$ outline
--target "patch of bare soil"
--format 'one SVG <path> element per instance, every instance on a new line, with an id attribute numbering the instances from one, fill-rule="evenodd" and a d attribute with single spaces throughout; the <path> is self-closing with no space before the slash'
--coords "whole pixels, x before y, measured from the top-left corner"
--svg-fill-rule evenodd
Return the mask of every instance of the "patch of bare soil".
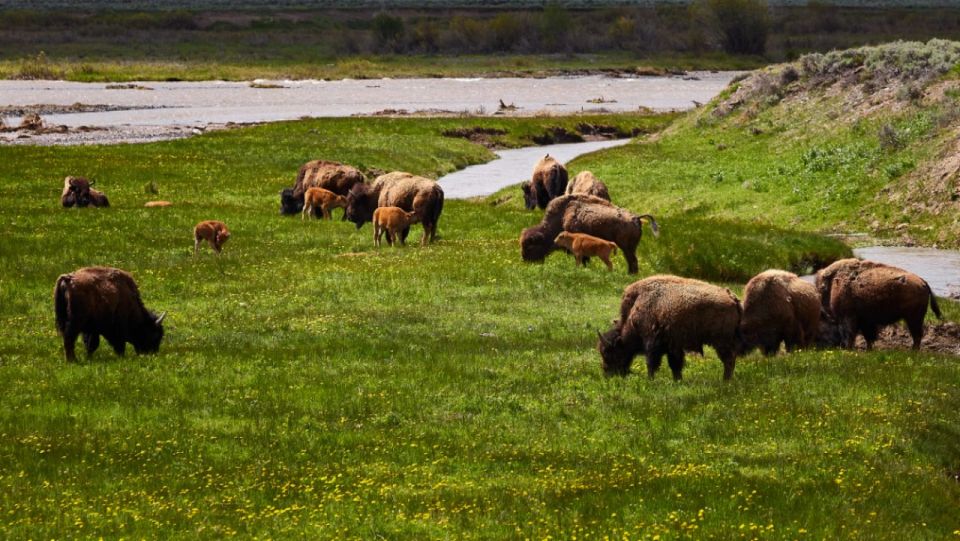
<path id="1" fill-rule="evenodd" d="M 960 356 L 960 324 L 948 322 L 924 325 L 924 335 L 919 348 L 923 351 L 947 354 Z M 874 348 L 883 350 L 894 349 L 907 350 L 912 347 L 912 339 L 906 328 L 901 322 L 884 328 L 880 331 L 878 339 L 874 344 Z M 866 344 L 862 337 L 858 337 L 856 344 L 857 350 L 866 350 Z M 821 346 L 836 347 L 837 344 L 822 343 L 825 337 L 821 336 Z"/>
<path id="2" fill-rule="evenodd" d="M 23 117 L 32 114 L 43 115 L 121 111 L 129 110 L 162 108 L 164 107 L 146 106 L 127 106 L 100 104 L 86 104 L 78 102 L 70 105 L 44 104 L 14 105 L 0 106 L 0 117 L 7 116 Z"/>
<path id="3" fill-rule="evenodd" d="M 474 143 L 479 144 L 494 150 L 506 148 L 498 139 L 499 137 L 507 134 L 506 130 L 496 128 L 478 127 L 473 127 L 467 128 L 465 127 L 446 130 L 441 133 L 445 136 L 449 137 L 464 138 Z"/>

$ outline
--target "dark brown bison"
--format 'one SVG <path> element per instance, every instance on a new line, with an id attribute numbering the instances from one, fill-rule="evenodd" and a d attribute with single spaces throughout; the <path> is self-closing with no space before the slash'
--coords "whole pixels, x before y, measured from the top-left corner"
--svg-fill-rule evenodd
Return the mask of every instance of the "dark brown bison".
<path id="1" fill-rule="evenodd" d="M 767 270 L 754 277 L 747 283 L 744 292 L 741 332 L 746 348 L 760 347 L 765 355 L 774 355 L 779 349 L 783 341 L 788 352 L 797 347 L 806 347 L 815 344 L 819 330 L 821 309 L 818 294 L 814 285 L 801 279 L 795 274 L 780 270 Z"/>
<path id="2" fill-rule="evenodd" d="M 281 214 L 296 214 L 302 211 L 304 204 L 304 195 L 307 189 L 314 187 L 322 188 L 342 196 L 346 196 L 354 185 L 365 182 L 365 178 L 359 170 L 351 166 L 336 162 L 321 160 L 313 160 L 300 167 L 294 188 L 287 188 L 281 191 Z M 315 217 L 321 217 L 319 208 L 314 208 Z"/>
<path id="3" fill-rule="evenodd" d="M 703 354 L 703 345 L 710 345 L 715 349 L 724 366 L 723 379 L 729 380 L 734 373 L 736 353 L 742 346 L 740 327 L 742 310 L 739 300 L 730 290 L 695 280 L 666 275 L 657 275 L 635 282 L 625 289 L 622 297 L 619 318 L 612 329 L 604 334 L 599 334 L 598 349 L 601 355 L 603 371 L 608 375 L 627 375 L 634 358 L 638 354 L 646 355 L 647 375 L 652 378 L 661 365 L 663 354 L 667 356 L 674 380 L 681 380 L 686 351 Z"/>
<path id="4" fill-rule="evenodd" d="M 628 272 L 633 275 L 639 271 L 636 250 L 642 235 L 642 219 L 649 219 L 655 237 L 659 235 L 659 229 L 654 217 L 648 214 L 638 216 L 603 199 L 588 195 L 576 194 L 562 196 L 553 200 L 548 206 L 540 224 L 523 230 L 520 238 L 522 258 L 526 261 L 542 261 L 556 248 L 555 239 L 560 232 L 584 233 L 613 242 L 620 248 L 628 265 Z"/>
<path id="5" fill-rule="evenodd" d="M 101 334 L 119 355 L 124 355 L 126 343 L 130 342 L 138 353 L 149 353 L 158 351 L 164 332 L 162 325 L 165 314 L 155 315 L 144 307 L 136 284 L 130 274 L 122 270 L 106 267 L 86 267 L 69 274 L 60 275 L 55 286 L 54 295 L 56 326 L 63 339 L 65 358 L 71 362 L 76 360 L 74 349 L 77 336 L 82 334 L 88 357 L 98 348 Z"/>
<path id="6" fill-rule="evenodd" d="M 565 195 L 578 194 L 592 195 L 610 201 L 611 199 L 606 185 L 601 181 L 590 171 L 582 171 L 574 177 L 574 179 L 567 185 Z"/>
<path id="7" fill-rule="evenodd" d="M 364 223 L 372 221 L 375 208 L 392 206 L 417 213 L 417 221 L 423 224 L 424 234 L 421 240 L 422 246 L 436 237 L 438 222 L 443 209 L 444 193 L 438 182 L 404 172 L 392 172 L 380 176 L 371 183 L 354 185 L 347 196 L 346 219 L 356 224 L 358 230 Z M 407 226 L 402 230 L 400 241 L 404 243 L 411 227 Z"/>
<path id="8" fill-rule="evenodd" d="M 926 281 L 914 274 L 899 268 L 867 260 L 844 259 L 834 263 L 818 272 L 816 282 L 822 306 L 838 327 L 841 344 L 847 348 L 853 348 L 858 333 L 863 335 L 868 349 L 872 348 L 881 327 L 904 320 L 913 340 L 913 348 L 918 350 L 923 334 L 923 323 L 928 304 L 938 318 L 942 317 L 937 301 Z"/>
<path id="9" fill-rule="evenodd" d="M 64 185 L 61 197 L 61 203 L 63 207 L 85 207 L 89 206 L 100 207 L 109 207 L 109 202 L 107 197 L 102 192 L 92 188 L 95 182 L 82 177 L 67 176 L 64 181 Z"/>
<path id="10" fill-rule="evenodd" d="M 531 180 L 521 184 L 526 208 L 531 209 L 537 206 L 541 209 L 545 209 L 551 200 L 565 193 L 568 181 L 568 173 L 565 167 L 554 158 L 547 154 L 535 165 Z"/>

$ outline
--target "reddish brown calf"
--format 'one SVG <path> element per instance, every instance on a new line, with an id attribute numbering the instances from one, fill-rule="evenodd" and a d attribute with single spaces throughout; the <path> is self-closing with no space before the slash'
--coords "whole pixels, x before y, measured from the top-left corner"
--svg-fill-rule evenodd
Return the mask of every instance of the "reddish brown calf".
<path id="1" fill-rule="evenodd" d="M 609 256 L 616 251 L 616 244 L 606 240 L 583 233 L 572 233 L 564 231 L 559 234 L 554 240 L 555 244 L 572 252 L 576 261 L 576 265 L 585 265 L 587 258 L 592 256 L 599 257 L 607 266 L 610 271 L 614 270 Z"/>
<path id="2" fill-rule="evenodd" d="M 201 241 L 206 240 L 217 254 L 221 252 L 223 244 L 230 238 L 230 233 L 226 226 L 223 222 L 214 220 L 207 220 L 199 223 L 195 226 L 194 231 L 195 244 L 194 251 L 195 255 L 197 254 Z"/>
<path id="3" fill-rule="evenodd" d="M 379 247 L 381 237 L 386 231 L 388 244 L 393 245 L 398 238 L 401 245 L 405 244 L 401 234 L 404 229 L 419 221 L 416 212 L 412 211 L 408 212 L 398 207 L 392 206 L 376 208 L 373 215 L 374 233 L 374 241 L 376 246 Z"/>
<path id="4" fill-rule="evenodd" d="M 302 220 L 305 220 L 308 215 L 312 212 L 314 208 L 320 208 L 323 218 L 332 219 L 331 210 L 335 208 L 346 208 L 347 204 L 346 198 L 331 191 L 323 188 L 311 187 L 304 194 L 304 205 L 302 213 Z"/>

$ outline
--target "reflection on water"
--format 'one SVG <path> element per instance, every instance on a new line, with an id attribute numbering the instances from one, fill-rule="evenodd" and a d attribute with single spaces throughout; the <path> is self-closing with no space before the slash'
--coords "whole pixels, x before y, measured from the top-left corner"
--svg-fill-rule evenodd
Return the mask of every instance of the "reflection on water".
<path id="1" fill-rule="evenodd" d="M 479 165 L 471 166 L 438 179 L 447 199 L 461 199 L 489 195 L 507 186 L 529 180 L 534 166 L 545 154 L 550 154 L 563 164 L 581 155 L 598 150 L 628 144 L 629 139 L 614 140 L 542 146 L 496 151 L 499 159 Z M 517 192 L 519 197 L 520 191 L 518 187 Z"/>

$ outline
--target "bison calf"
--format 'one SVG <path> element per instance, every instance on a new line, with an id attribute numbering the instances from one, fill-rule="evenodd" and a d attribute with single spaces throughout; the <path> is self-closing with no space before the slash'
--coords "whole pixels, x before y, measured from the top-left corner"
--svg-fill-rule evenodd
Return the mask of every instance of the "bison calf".
<path id="1" fill-rule="evenodd" d="M 311 187 L 304 194 L 304 205 L 302 213 L 302 220 L 305 220 L 308 215 L 313 212 L 315 208 L 319 208 L 323 218 L 332 219 L 331 210 L 335 208 L 346 208 L 347 204 L 346 198 L 331 191 L 323 188 Z"/>
<path id="2" fill-rule="evenodd" d="M 417 213 L 413 211 L 408 212 L 398 207 L 389 206 L 391 207 L 378 207 L 374 212 L 373 217 L 375 246 L 379 247 L 381 236 L 386 232 L 388 244 L 393 245 L 395 241 L 399 239 L 400 244 L 405 244 L 401 233 L 412 225 L 418 221 Z"/>
<path id="3" fill-rule="evenodd" d="M 815 343 L 819 330 L 821 309 L 816 289 L 814 285 L 803 280 L 795 274 L 779 270 L 767 270 L 752 278 L 744 288 L 743 313 L 741 330 L 746 348 L 760 347 L 766 355 L 775 354 L 779 349 L 781 341 L 785 343 L 787 351 L 791 351 L 796 347 L 806 347 Z"/>
<path id="4" fill-rule="evenodd" d="M 610 258 L 611 254 L 615 252 L 616 248 L 616 243 L 586 234 L 582 233 L 572 233 L 563 231 L 553 240 L 556 245 L 570 251 L 575 257 L 576 265 L 581 265 L 585 266 L 588 258 L 592 256 L 599 257 L 606 265 L 609 271 L 614 270 Z"/>
<path id="5" fill-rule="evenodd" d="M 638 281 L 625 288 L 621 301 L 620 316 L 613 329 L 599 336 L 598 349 L 601 355 L 603 369 L 607 375 L 628 375 L 634 357 L 639 354 L 645 354 L 648 376 L 652 378 L 661 365 L 663 354 L 667 356 L 674 380 L 681 380 L 686 351 L 703 354 L 703 345 L 710 345 L 715 349 L 724 367 L 723 380 L 729 380 L 734 373 L 736 354 L 742 344 L 739 330 L 742 311 L 739 300 L 729 290 L 700 281 L 667 275 L 658 275 Z"/>
<path id="6" fill-rule="evenodd" d="M 197 254 L 201 241 L 206 240 L 214 251 L 218 254 L 221 252 L 223 244 L 230 238 L 230 233 L 226 226 L 223 222 L 214 220 L 207 220 L 197 224 L 194 229 L 194 237 L 195 241 L 194 254 Z"/>
<path id="7" fill-rule="evenodd" d="M 136 284 L 130 274 L 122 270 L 108 267 L 87 267 L 58 277 L 54 292 L 56 327 L 63 338 L 64 350 L 67 362 L 75 361 L 75 343 L 78 336 L 82 334 L 88 356 L 92 355 L 98 347 L 101 334 L 119 355 L 124 355 L 126 343 L 130 342 L 138 353 L 157 352 L 164 333 L 162 325 L 165 313 L 156 316 L 144 307 Z"/>

